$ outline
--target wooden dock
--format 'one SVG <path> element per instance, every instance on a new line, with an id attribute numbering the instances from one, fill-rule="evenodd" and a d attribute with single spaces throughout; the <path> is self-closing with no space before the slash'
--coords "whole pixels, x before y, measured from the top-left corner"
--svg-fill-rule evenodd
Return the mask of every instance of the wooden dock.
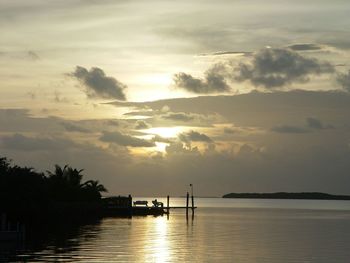
<path id="1" fill-rule="evenodd" d="M 179 206 L 172 206 L 168 208 L 166 207 L 163 209 L 170 209 L 168 210 L 173 209 L 197 209 L 197 207 L 193 207 Z"/>
<path id="2" fill-rule="evenodd" d="M 158 215 L 169 214 L 172 209 L 186 209 L 186 217 L 188 214 L 188 210 L 191 210 L 194 215 L 194 210 L 198 208 L 194 204 L 194 198 L 192 195 L 192 206 L 189 206 L 189 193 L 187 193 L 186 200 L 186 206 L 170 206 L 170 198 L 171 197 L 167 196 L 167 202 L 165 207 L 163 203 L 157 202 L 157 198 L 152 202 L 154 206 L 148 206 L 148 202 L 140 200 L 133 202 L 130 194 L 128 197 L 115 197 L 105 198 L 104 214 L 108 216 L 138 216 L 153 215 L 157 216 Z"/>

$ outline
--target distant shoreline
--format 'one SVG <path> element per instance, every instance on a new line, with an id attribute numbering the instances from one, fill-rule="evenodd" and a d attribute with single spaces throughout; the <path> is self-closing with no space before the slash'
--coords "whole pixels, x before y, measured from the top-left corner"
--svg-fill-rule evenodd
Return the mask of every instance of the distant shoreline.
<path id="1" fill-rule="evenodd" d="M 248 199 L 291 199 L 312 200 L 350 200 L 350 196 L 346 195 L 333 195 L 325 193 L 315 192 L 303 192 L 297 193 L 281 192 L 277 192 L 275 193 L 231 193 L 223 195 L 222 198 L 227 198 Z"/>

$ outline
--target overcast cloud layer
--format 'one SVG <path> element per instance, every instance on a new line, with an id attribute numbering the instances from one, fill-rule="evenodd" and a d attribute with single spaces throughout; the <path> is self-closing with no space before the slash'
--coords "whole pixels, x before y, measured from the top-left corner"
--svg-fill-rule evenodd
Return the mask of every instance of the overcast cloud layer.
<path id="1" fill-rule="evenodd" d="M 218 0 L 180 1 L 160 0 L 140 1 L 20 0 L 16 1 L 2 0 L 0 12 L 1 33 L 0 46 L 0 156 L 7 156 L 19 164 L 32 166 L 41 171 L 54 168 L 54 164 L 69 164 L 84 171 L 89 179 L 97 179 L 108 188 L 110 194 L 157 195 L 183 195 L 189 183 L 196 184 L 197 195 L 221 195 L 228 192 L 315 191 L 344 194 L 350 194 L 350 36 L 350 6 L 348 0 L 318 1 L 269 1 L 236 1 Z M 157 181 L 157 192 L 153 191 Z"/>

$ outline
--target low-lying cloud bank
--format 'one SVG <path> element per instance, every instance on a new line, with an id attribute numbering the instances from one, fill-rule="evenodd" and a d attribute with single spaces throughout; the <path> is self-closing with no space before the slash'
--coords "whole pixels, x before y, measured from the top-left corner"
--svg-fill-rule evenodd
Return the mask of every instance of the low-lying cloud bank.
<path id="1" fill-rule="evenodd" d="M 205 96 L 194 98 L 183 98 L 141 103 L 126 103 L 136 111 L 146 110 L 156 114 L 149 119 L 129 120 L 118 119 L 108 120 L 84 120 L 76 121 L 53 117 L 34 118 L 27 110 L 0 110 L 0 152 L 22 165 L 30 164 L 42 171 L 57 163 L 63 165 L 67 163 L 79 168 L 84 168 L 86 173 L 99 180 L 108 187 L 112 194 L 122 194 L 149 195 L 154 194 L 152 186 L 155 180 L 159 186 L 159 195 L 172 194 L 183 194 L 183 185 L 190 183 L 196 184 L 198 193 L 205 195 L 218 195 L 231 191 L 325 191 L 335 193 L 348 193 L 350 161 L 350 94 L 346 92 L 327 92 L 292 91 L 267 93 L 256 92 L 242 95 L 230 96 Z M 213 114 L 222 117 L 212 120 L 211 126 L 197 126 L 196 118 L 180 122 L 187 125 L 185 130 L 180 130 L 176 137 L 167 138 L 153 134 L 144 134 L 142 128 L 151 127 L 174 128 L 172 121 L 160 117 L 171 113 L 189 116 L 206 116 Z M 165 144 L 163 153 L 156 147 L 160 144 Z M 142 150 L 143 154 L 136 154 Z"/>

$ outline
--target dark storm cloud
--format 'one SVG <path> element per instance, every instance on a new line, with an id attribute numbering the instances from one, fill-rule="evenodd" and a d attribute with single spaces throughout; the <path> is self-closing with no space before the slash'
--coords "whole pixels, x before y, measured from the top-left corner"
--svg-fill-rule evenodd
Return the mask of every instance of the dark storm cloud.
<path id="1" fill-rule="evenodd" d="M 66 122 L 62 122 L 61 124 L 67 131 L 72 132 L 91 133 L 89 132 L 91 131 L 83 127 L 81 127 L 72 123 Z"/>
<path id="2" fill-rule="evenodd" d="M 295 134 L 301 133 L 305 133 L 309 132 L 308 130 L 302 127 L 287 125 L 282 125 L 274 127 L 271 130 L 278 133 L 297 133 Z"/>
<path id="3" fill-rule="evenodd" d="M 323 46 L 318 44 L 306 43 L 302 44 L 295 44 L 287 46 L 287 48 L 288 48 L 295 51 L 311 51 L 322 50 L 323 48 Z"/>
<path id="4" fill-rule="evenodd" d="M 176 87 L 181 88 L 193 93 L 202 94 L 215 93 L 226 92 L 230 91 L 230 88 L 226 82 L 225 77 L 220 73 L 223 69 L 221 64 L 215 65 L 207 71 L 205 73 L 204 79 L 195 78 L 192 75 L 181 72 L 174 75 L 174 82 Z"/>
<path id="5" fill-rule="evenodd" d="M 192 131 L 187 132 L 183 133 L 180 133 L 179 136 L 178 136 L 180 140 L 187 143 L 190 142 L 212 142 L 212 139 L 206 135 L 192 130 Z"/>
<path id="6" fill-rule="evenodd" d="M 337 80 L 338 84 L 345 90 L 350 92 L 350 70 L 347 74 L 345 73 L 339 73 L 336 80 Z"/>
<path id="7" fill-rule="evenodd" d="M 127 86 L 116 79 L 112 77 L 106 76 L 104 71 L 100 68 L 94 67 L 89 70 L 81 66 L 77 66 L 74 72 L 70 73 L 69 75 L 77 79 L 83 84 L 86 89 L 86 93 L 89 98 L 94 98 L 115 99 L 125 101 L 126 97 L 123 90 L 127 88 Z"/>
<path id="8" fill-rule="evenodd" d="M 238 81 L 250 81 L 255 86 L 260 86 L 269 89 L 279 88 L 294 82 L 307 82 L 310 75 L 317 75 L 325 73 L 334 73 L 334 68 L 329 62 L 322 62 L 314 58 L 308 58 L 301 55 L 294 51 L 286 49 L 274 49 L 266 48 L 256 53 L 249 63 L 240 63 L 240 65 L 235 69 L 238 74 L 234 79 Z"/>
<path id="9" fill-rule="evenodd" d="M 137 138 L 129 135 L 123 134 L 117 131 L 115 132 L 108 132 L 106 130 L 100 138 L 100 140 L 106 142 L 115 143 L 122 146 L 139 147 L 154 147 L 155 143 L 151 141 L 146 140 Z"/>
<path id="10" fill-rule="evenodd" d="M 142 120 L 138 120 L 135 125 L 135 129 L 146 129 L 150 128 L 150 125 L 144 121 Z"/>

